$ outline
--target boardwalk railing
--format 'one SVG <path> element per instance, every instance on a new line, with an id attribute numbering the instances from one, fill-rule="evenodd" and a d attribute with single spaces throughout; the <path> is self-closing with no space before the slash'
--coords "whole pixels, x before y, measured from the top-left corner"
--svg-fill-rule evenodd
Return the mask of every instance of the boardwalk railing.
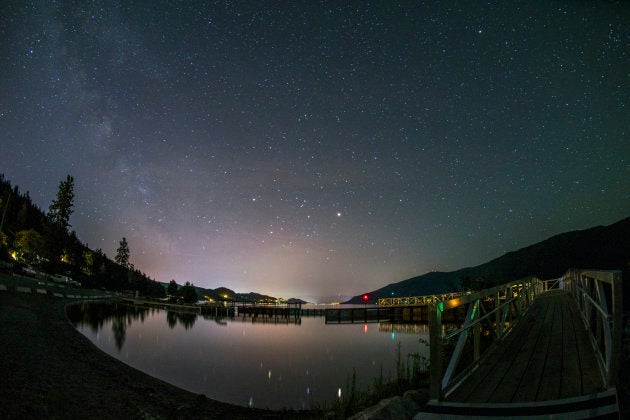
<path id="1" fill-rule="evenodd" d="M 380 298 L 377 302 L 379 307 L 411 306 L 421 306 L 452 299 L 463 295 L 464 293 L 459 292 L 455 293 L 451 293 L 431 295 L 421 296 L 396 297 L 384 298 Z"/>
<path id="2" fill-rule="evenodd" d="M 478 292 L 460 296 L 456 298 L 430 304 L 429 309 L 430 355 L 430 392 L 432 398 L 438 399 L 446 395 L 470 375 L 482 361 L 485 353 L 492 343 L 508 334 L 516 321 L 525 313 L 537 295 L 554 286 L 554 283 L 542 282 L 536 277 L 508 283 Z M 441 323 L 445 311 L 460 311 L 465 312 L 464 322 L 462 326 L 450 329 Z"/>
<path id="3" fill-rule="evenodd" d="M 561 278 L 544 281 L 534 278 L 509 283 L 441 302 L 429 304 L 430 370 L 430 393 L 432 399 L 441 399 L 447 396 L 479 367 L 492 344 L 506 336 L 539 295 L 553 289 L 563 289 L 569 291 L 577 303 L 598 359 L 604 385 L 609 388 L 615 385 L 621 356 L 621 347 L 623 331 L 622 280 L 620 271 L 586 270 L 571 269 Z M 463 325 L 449 329 L 442 322 L 445 311 L 462 311 L 466 314 Z"/>
<path id="4" fill-rule="evenodd" d="M 592 344 L 602 372 L 602 378 L 607 387 L 613 387 L 617 381 L 617 373 L 622 351 L 621 345 L 623 332 L 622 283 L 621 271 L 581 270 L 571 269 L 562 278 L 563 287 L 570 291 L 577 303 L 586 327 L 589 331 Z"/>

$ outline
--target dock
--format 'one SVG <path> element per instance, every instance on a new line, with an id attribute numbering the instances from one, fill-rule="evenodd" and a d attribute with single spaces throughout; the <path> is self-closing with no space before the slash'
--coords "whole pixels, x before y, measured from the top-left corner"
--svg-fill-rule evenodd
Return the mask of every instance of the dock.
<path id="1" fill-rule="evenodd" d="M 623 315 L 622 310 L 621 273 L 616 271 L 571 270 L 561 278 L 545 281 L 534 278 L 510 283 L 463 297 L 431 305 L 430 312 L 431 401 L 415 419 L 526 416 L 530 418 L 620 418 L 616 392 L 617 374 L 621 353 Z M 466 308 L 467 316 L 461 327 L 450 330 L 443 328 L 440 315 L 457 307 Z"/>

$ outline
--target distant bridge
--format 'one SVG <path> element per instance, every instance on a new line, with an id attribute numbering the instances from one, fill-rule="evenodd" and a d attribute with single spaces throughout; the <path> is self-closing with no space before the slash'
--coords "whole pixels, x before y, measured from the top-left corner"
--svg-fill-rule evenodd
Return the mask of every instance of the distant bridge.
<path id="1" fill-rule="evenodd" d="M 466 293 L 461 292 L 455 293 L 439 294 L 420 296 L 398 297 L 382 298 L 378 299 L 377 302 L 379 307 L 383 307 L 422 306 L 456 298 L 465 294 Z"/>
<path id="2" fill-rule="evenodd" d="M 622 280 L 620 271 L 571 270 L 560 278 L 544 281 L 535 278 L 509 283 L 475 293 L 429 304 L 430 362 L 430 384 L 431 402 L 414 418 L 452 418 L 526 416 L 530 418 L 619 418 L 616 388 L 623 332 Z M 465 312 L 464 321 L 456 327 L 443 324 L 444 316 L 453 311 Z"/>
<path id="3" fill-rule="evenodd" d="M 376 307 L 367 305 L 351 307 L 338 307 L 325 310 L 326 323 L 331 324 L 383 322 L 386 321 L 394 323 L 424 323 L 428 322 L 429 305 L 460 297 L 467 294 L 462 292 L 453 293 L 419 296 L 381 298 L 377 300 L 378 304 Z M 447 318 L 446 321 L 455 322 L 462 321 L 465 314 L 461 313 L 453 313 L 451 318 Z"/>

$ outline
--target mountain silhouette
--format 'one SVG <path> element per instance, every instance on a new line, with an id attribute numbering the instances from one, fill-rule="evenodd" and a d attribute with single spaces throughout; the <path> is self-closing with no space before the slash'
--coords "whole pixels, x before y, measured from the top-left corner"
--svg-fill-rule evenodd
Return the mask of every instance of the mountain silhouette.
<path id="1" fill-rule="evenodd" d="M 542 279 L 557 278 L 571 268 L 578 268 L 622 270 L 624 279 L 628 278 L 630 263 L 630 216 L 614 224 L 559 234 L 538 243 L 507 253 L 502 256 L 480 265 L 449 272 L 431 272 L 386 286 L 376 290 L 359 294 L 345 303 L 363 303 L 362 296 L 366 293 L 369 297 L 369 303 L 375 303 L 379 298 L 390 297 L 418 296 L 444 293 L 466 289 L 480 289 L 530 276 L 536 276 Z M 630 296 L 630 287 L 624 287 L 624 295 Z"/>

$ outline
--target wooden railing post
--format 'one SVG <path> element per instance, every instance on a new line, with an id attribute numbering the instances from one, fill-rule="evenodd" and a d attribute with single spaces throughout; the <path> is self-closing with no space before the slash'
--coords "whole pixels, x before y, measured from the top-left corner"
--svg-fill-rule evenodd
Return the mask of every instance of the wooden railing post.
<path id="1" fill-rule="evenodd" d="M 430 369 L 430 397 L 433 399 L 440 399 L 442 394 L 442 361 L 443 353 L 441 316 L 443 307 L 441 302 L 430 304 L 428 308 L 429 314 L 428 320 L 429 324 L 429 331 Z"/>

